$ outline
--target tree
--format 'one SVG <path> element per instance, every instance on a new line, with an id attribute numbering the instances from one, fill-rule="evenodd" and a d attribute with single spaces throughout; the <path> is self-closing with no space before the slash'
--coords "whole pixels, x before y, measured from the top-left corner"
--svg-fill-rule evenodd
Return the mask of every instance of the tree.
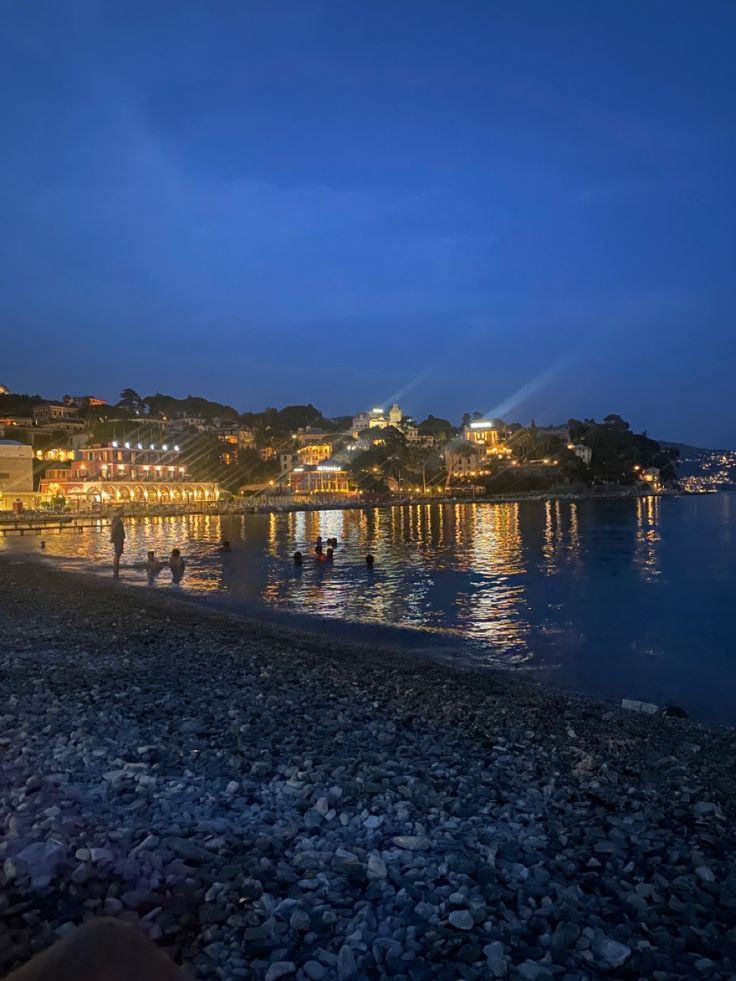
<path id="1" fill-rule="evenodd" d="M 142 397 L 136 391 L 131 388 L 125 388 L 120 394 L 120 398 L 117 406 L 123 409 L 130 415 L 140 416 L 145 414 L 146 404 Z"/>

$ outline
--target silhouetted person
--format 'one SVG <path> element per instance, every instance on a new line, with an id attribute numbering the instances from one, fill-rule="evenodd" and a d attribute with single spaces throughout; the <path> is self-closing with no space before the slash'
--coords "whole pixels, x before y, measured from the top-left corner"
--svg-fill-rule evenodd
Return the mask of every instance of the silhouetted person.
<path id="1" fill-rule="evenodd" d="M 169 563 L 169 567 L 172 575 L 172 583 L 179 584 L 183 577 L 186 565 L 185 561 L 181 556 L 179 548 L 174 548 L 171 552 Z"/>
<path id="2" fill-rule="evenodd" d="M 118 511 L 112 519 L 110 531 L 110 541 L 113 545 L 114 552 L 113 569 L 113 574 L 115 578 L 119 578 L 119 569 L 120 561 L 124 548 L 124 543 L 126 535 L 122 519 L 122 511 Z"/>
<path id="3" fill-rule="evenodd" d="M 316 562 L 324 563 L 327 559 L 326 555 L 324 554 L 322 545 L 318 543 L 315 547 L 315 553 L 314 557 Z"/>
<path id="4" fill-rule="evenodd" d="M 331 562 L 333 561 L 334 555 L 333 549 L 332 547 L 328 547 L 326 551 L 326 561 Z"/>
<path id="5" fill-rule="evenodd" d="M 365 561 L 367 569 L 372 570 L 374 566 L 374 556 L 370 553 L 366 555 Z"/>
<path id="6" fill-rule="evenodd" d="M 296 551 L 293 556 L 294 566 L 302 566 L 303 562 L 303 556 L 300 551 Z"/>
<path id="7" fill-rule="evenodd" d="M 230 541 L 226 540 L 221 543 L 220 550 L 221 554 L 227 554 L 232 552 Z"/>

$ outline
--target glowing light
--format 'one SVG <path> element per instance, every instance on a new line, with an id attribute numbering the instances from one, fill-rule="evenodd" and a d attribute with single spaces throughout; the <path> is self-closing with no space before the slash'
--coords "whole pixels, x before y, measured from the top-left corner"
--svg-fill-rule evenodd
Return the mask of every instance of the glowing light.
<path id="1" fill-rule="evenodd" d="M 163 444 L 163 450 L 166 451 L 168 450 L 168 446 L 167 444 Z"/>
<path id="2" fill-rule="evenodd" d="M 124 445 L 126 449 L 130 449 L 130 444 L 127 440 L 124 444 Z"/>
<path id="3" fill-rule="evenodd" d="M 470 429 L 496 429 L 495 425 L 489 421 L 476 421 L 470 423 Z"/>
<path id="4" fill-rule="evenodd" d="M 112 443 L 112 447 L 115 448 L 119 447 L 118 446 L 118 442 L 117 441 L 113 441 Z"/>

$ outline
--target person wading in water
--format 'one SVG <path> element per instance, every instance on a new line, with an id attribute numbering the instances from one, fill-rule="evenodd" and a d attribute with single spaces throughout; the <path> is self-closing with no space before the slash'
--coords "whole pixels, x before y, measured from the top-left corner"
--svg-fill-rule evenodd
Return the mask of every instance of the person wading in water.
<path id="1" fill-rule="evenodd" d="M 110 531 L 110 541 L 113 545 L 114 550 L 113 571 L 114 578 L 119 578 L 119 571 L 120 559 L 123 552 L 126 534 L 122 519 L 122 511 L 118 511 L 112 519 Z"/>

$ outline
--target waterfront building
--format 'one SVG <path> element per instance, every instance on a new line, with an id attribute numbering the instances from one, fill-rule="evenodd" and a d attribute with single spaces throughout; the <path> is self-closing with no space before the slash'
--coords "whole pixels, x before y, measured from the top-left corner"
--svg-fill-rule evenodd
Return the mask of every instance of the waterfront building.
<path id="1" fill-rule="evenodd" d="M 29 503 L 33 497 L 33 451 L 31 446 L 14 440 L 1 439 L 0 444 L 0 510 L 10 510 L 14 502 L 19 499 L 25 503 Z"/>
<path id="2" fill-rule="evenodd" d="M 48 474 L 41 481 L 39 491 L 44 497 L 74 497 L 100 503 L 113 503 L 129 501 L 155 503 L 185 503 L 199 501 L 217 500 L 220 495 L 219 486 L 213 482 L 192 480 L 181 460 L 178 446 L 133 443 L 113 441 L 110 445 L 83 448 L 65 473 L 63 479 L 53 478 Z"/>
<path id="3" fill-rule="evenodd" d="M 322 463 L 315 466 L 296 467 L 289 476 L 289 484 L 291 492 L 298 495 L 322 495 L 352 497 L 357 496 L 357 491 L 353 486 L 348 472 L 344 471 L 340 465 L 335 463 Z"/>

